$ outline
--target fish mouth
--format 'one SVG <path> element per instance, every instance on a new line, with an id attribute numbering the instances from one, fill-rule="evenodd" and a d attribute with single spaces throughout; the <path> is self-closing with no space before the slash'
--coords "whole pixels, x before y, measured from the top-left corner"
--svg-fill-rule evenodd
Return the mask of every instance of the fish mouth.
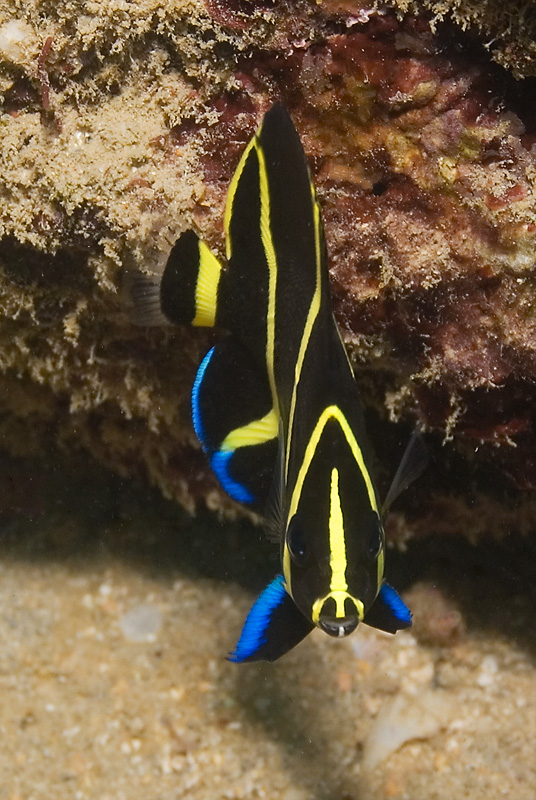
<path id="1" fill-rule="evenodd" d="M 358 616 L 354 616 L 341 618 L 321 616 L 319 620 L 319 627 L 330 636 L 340 638 L 344 637 L 352 633 L 357 628 L 359 621 Z"/>

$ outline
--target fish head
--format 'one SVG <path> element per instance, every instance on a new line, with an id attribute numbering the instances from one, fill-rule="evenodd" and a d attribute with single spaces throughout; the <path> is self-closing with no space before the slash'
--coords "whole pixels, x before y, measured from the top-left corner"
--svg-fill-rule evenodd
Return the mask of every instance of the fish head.
<path id="1" fill-rule="evenodd" d="M 376 599 L 383 580 L 384 531 L 370 479 L 344 441 L 338 447 L 336 437 L 332 437 L 329 447 L 323 447 L 320 441 L 300 486 L 299 498 L 288 519 L 282 547 L 283 571 L 287 590 L 302 613 L 315 625 L 331 636 L 344 637 L 354 631 Z"/>

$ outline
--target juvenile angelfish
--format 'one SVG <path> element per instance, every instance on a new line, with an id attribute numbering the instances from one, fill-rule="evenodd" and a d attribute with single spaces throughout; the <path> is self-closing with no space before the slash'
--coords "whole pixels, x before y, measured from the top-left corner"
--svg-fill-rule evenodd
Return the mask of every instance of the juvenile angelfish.
<path id="1" fill-rule="evenodd" d="M 176 241 L 156 290 L 148 284 L 134 293 L 149 323 L 163 316 L 168 322 L 225 329 L 229 335 L 207 353 L 199 368 L 192 392 L 193 423 L 197 435 L 219 481 L 231 497 L 266 515 L 268 528 L 280 541 L 282 574 L 276 576 L 253 605 L 234 651 L 228 657 L 233 661 L 276 660 L 302 640 L 316 626 L 331 636 L 345 637 L 362 622 L 391 633 L 411 625 L 411 614 L 396 592 L 384 582 L 384 532 L 376 491 L 369 468 L 370 456 L 357 386 L 332 313 L 324 235 L 320 211 L 301 141 L 287 112 L 277 104 L 267 113 L 242 156 L 230 184 L 225 211 L 226 263 L 224 267 L 193 231 L 187 231 Z"/>

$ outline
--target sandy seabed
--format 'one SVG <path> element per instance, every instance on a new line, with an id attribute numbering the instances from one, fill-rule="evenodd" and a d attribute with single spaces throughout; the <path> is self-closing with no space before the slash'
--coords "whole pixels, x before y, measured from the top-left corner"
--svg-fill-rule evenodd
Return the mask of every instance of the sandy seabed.
<path id="1" fill-rule="evenodd" d="M 192 519 L 150 491 L 102 474 L 95 478 L 59 471 L 40 497 L 39 483 L 31 492 L 34 510 L 3 514 L 0 532 L 0 637 L 0 733 L 0 796 L 9 800 L 157 798 L 323 800 L 492 798 L 533 799 L 536 789 L 536 678 L 529 583 L 526 541 L 472 548 L 466 543 L 412 544 L 405 555 L 390 553 L 391 581 L 408 586 L 404 594 L 415 612 L 414 630 L 391 637 L 364 627 L 340 643 L 316 632 L 278 664 L 233 665 L 223 657 L 235 642 L 254 594 L 277 568 L 276 552 L 249 523 L 229 524 L 205 512 Z"/>

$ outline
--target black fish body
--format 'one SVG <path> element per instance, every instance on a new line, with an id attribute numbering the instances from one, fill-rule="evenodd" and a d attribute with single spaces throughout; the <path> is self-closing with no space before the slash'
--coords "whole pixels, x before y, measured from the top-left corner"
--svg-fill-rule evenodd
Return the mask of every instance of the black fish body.
<path id="1" fill-rule="evenodd" d="M 325 244 L 320 211 L 303 149 L 290 117 L 280 105 L 272 107 L 246 149 L 230 184 L 224 220 L 227 264 L 225 268 L 191 230 L 182 235 L 172 249 L 155 299 L 150 290 L 139 289 L 137 298 L 173 323 L 223 327 L 230 335 L 207 354 L 199 369 L 191 396 L 195 430 L 219 480 L 232 497 L 266 514 L 269 529 L 281 543 L 282 575 L 277 576 L 253 606 L 231 660 L 276 660 L 316 626 L 333 636 L 346 636 L 362 621 L 392 632 L 411 624 L 411 615 L 394 590 L 383 583 L 384 535 L 376 492 L 369 469 L 370 456 L 356 383 L 332 313 Z"/>

